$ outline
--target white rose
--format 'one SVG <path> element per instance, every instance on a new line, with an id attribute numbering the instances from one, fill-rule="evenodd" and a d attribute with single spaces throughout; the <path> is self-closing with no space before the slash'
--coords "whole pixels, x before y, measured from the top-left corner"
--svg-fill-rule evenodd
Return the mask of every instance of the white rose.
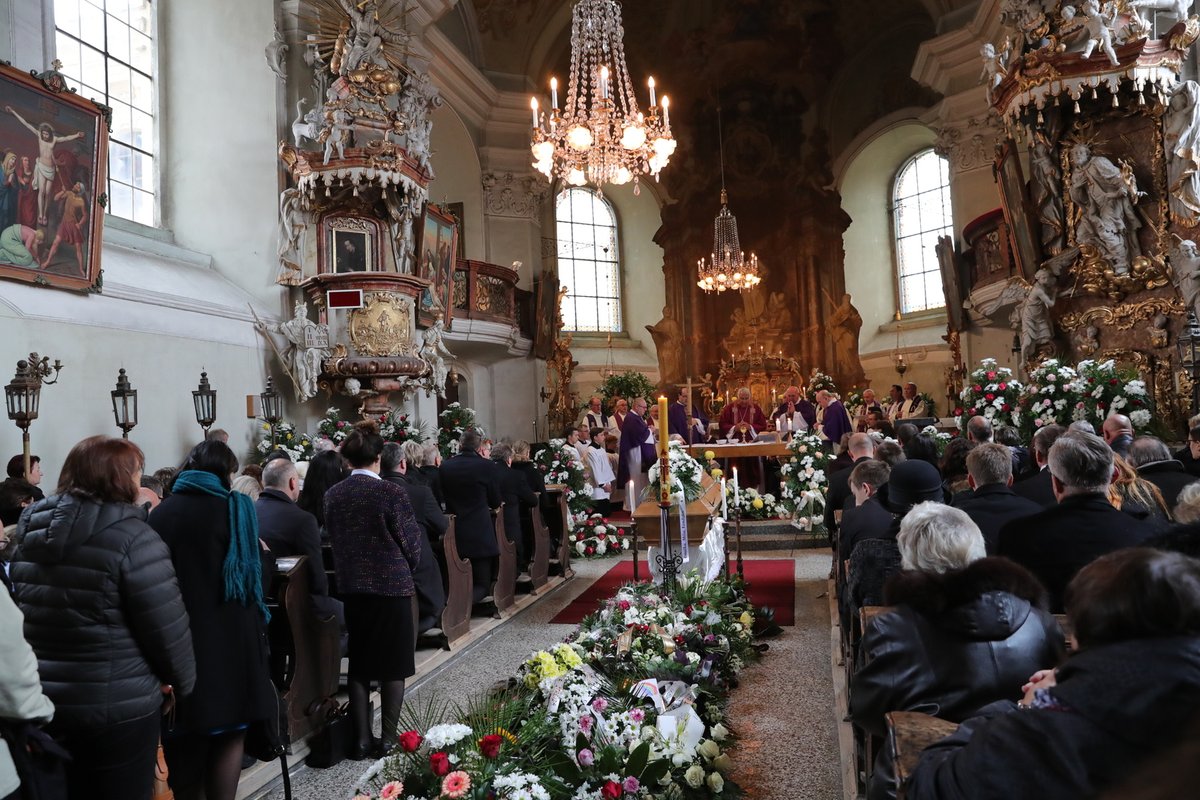
<path id="1" fill-rule="evenodd" d="M 701 741 L 698 747 L 698 753 L 703 757 L 707 759 L 713 759 L 720 754 L 721 750 L 719 745 L 711 739 Z"/>
<path id="2" fill-rule="evenodd" d="M 707 783 L 712 792 L 718 794 L 723 790 L 724 784 L 724 780 L 719 772 L 713 772 L 708 775 L 707 779 Z"/>
<path id="3" fill-rule="evenodd" d="M 703 784 L 705 780 L 705 771 L 701 766 L 694 764 L 686 770 L 684 777 L 690 787 L 695 788 L 700 788 Z"/>
<path id="4" fill-rule="evenodd" d="M 712 739 L 717 742 L 725 741 L 729 734 L 729 730 L 722 723 L 718 723 L 711 727 L 710 735 Z"/>

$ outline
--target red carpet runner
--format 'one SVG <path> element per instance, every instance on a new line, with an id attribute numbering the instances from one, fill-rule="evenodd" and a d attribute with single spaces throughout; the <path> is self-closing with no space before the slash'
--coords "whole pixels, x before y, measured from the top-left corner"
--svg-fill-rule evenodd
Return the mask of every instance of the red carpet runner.
<path id="1" fill-rule="evenodd" d="M 795 564 L 794 560 L 774 559 L 770 560 L 744 560 L 744 573 L 748 586 L 747 592 L 752 602 L 758 606 L 767 606 L 774 609 L 777 624 L 784 626 L 794 625 L 795 583 L 794 574 Z M 633 564 L 631 559 L 623 559 L 593 583 L 551 620 L 551 624 L 578 624 L 586 615 L 595 611 L 600 603 L 614 595 L 620 586 L 633 581 Z M 644 561 L 639 569 L 643 581 L 647 580 L 648 570 Z M 731 569 L 736 570 L 736 565 L 731 561 Z"/>

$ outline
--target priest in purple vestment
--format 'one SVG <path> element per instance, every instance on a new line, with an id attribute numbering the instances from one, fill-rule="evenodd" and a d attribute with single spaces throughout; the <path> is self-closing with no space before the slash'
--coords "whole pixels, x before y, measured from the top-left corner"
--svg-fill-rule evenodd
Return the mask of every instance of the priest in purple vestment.
<path id="1" fill-rule="evenodd" d="M 820 390 L 816 396 L 817 404 L 824 410 L 823 419 L 820 429 L 823 437 L 836 446 L 840 441 L 843 434 L 853 433 L 853 425 L 848 412 L 842 403 L 826 390 Z"/>
<path id="2" fill-rule="evenodd" d="M 634 398 L 631 413 L 624 419 L 618 451 L 618 466 L 617 483 L 626 492 L 625 509 L 631 512 L 635 509 L 649 482 L 647 472 L 657 455 L 649 430 L 644 420 L 647 404 L 645 398 Z M 631 480 L 635 486 L 630 497 L 628 484 Z"/>
<path id="3" fill-rule="evenodd" d="M 703 443 L 707 438 L 706 433 L 708 425 L 708 420 L 696 406 L 692 407 L 691 432 L 690 438 L 688 433 L 687 388 L 679 387 L 676 403 L 672 403 L 668 411 L 668 430 L 670 435 L 678 435 L 688 444 Z"/>

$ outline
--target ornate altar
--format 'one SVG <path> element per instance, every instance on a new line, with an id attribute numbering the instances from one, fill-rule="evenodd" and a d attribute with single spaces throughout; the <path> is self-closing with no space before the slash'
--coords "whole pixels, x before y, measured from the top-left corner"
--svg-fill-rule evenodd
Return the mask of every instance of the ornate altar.
<path id="1" fill-rule="evenodd" d="M 985 280 L 1003 275 L 1010 257 L 1015 267 L 996 297 L 980 310 L 989 315 L 1007 305 L 1025 366 L 1051 354 L 1073 360 L 1106 355 L 1138 367 L 1155 391 L 1161 412 L 1176 408 L 1171 362 L 1174 339 L 1184 327 L 1186 313 L 1200 302 L 1200 258 L 1193 243 L 1200 223 L 1200 85 L 1180 78 L 1180 67 L 1200 32 L 1200 19 L 1186 15 L 1191 2 L 1163 4 L 1158 14 L 1146 3 L 1090 1 L 1059 9 L 1058 3 L 1004 0 L 1001 15 L 1006 37 L 1002 47 L 986 44 L 982 51 L 989 102 L 1011 137 L 997 156 L 996 171 L 1008 241 L 992 243 L 984 230 L 976 237 L 977 269 Z M 1030 170 L 1028 185 L 1013 147 L 1020 142 L 1028 148 Z"/>
<path id="2" fill-rule="evenodd" d="M 803 374 L 797 361 L 781 352 L 770 353 L 761 346 L 757 352 L 751 350 L 740 355 L 735 353 L 730 359 L 721 361 L 714 392 L 702 391 L 705 411 L 714 420 L 722 408 L 734 399 L 739 388 L 748 387 L 755 402 L 770 414 L 790 385 L 803 386 Z M 705 382 L 711 382 L 711 375 L 705 375 Z"/>
<path id="3" fill-rule="evenodd" d="M 315 72 L 316 105 L 292 125 L 293 143 L 280 143 L 279 154 L 291 181 L 280 197 L 279 284 L 295 288 L 296 313 L 305 312 L 305 322 L 316 330 L 320 344 L 307 345 L 290 336 L 288 353 L 295 359 L 302 355 L 311 365 L 297 395 L 302 401 L 314 395 L 317 387 L 358 400 L 364 417 L 389 411 L 389 396 L 398 393 L 400 399 L 419 388 L 443 394 L 449 372 L 445 358 L 453 358 L 441 340 L 445 324 L 449 322 L 448 292 L 429 292 L 434 276 L 419 273 L 416 255 L 424 217 L 427 214 L 427 188 L 433 176 L 430 163 L 431 110 L 442 102 L 427 73 L 413 68 L 409 61 L 404 0 L 306 0 L 300 24 L 308 27 L 305 61 Z M 308 322 L 306 302 L 317 310 L 318 322 Z M 418 311 L 426 330 L 418 332 Z M 451 279 L 448 273 L 442 282 L 447 288 Z"/>

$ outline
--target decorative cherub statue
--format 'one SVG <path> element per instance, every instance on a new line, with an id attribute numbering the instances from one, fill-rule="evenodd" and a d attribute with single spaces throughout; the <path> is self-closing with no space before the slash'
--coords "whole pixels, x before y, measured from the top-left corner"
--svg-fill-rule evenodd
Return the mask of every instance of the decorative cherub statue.
<path id="1" fill-rule="evenodd" d="M 1002 81 L 1006 73 L 1006 69 L 997 54 L 994 45 L 989 42 L 982 45 L 980 52 L 983 64 L 980 80 L 984 83 L 988 101 L 991 104 L 994 90 Z"/>
<path id="2" fill-rule="evenodd" d="M 1083 7 L 1088 38 L 1082 54 L 1083 59 L 1089 59 L 1097 46 L 1108 58 L 1113 66 L 1119 66 L 1119 60 L 1113 48 L 1113 44 L 1115 21 L 1115 6 L 1107 2 L 1102 10 L 1097 0 L 1085 0 Z"/>

